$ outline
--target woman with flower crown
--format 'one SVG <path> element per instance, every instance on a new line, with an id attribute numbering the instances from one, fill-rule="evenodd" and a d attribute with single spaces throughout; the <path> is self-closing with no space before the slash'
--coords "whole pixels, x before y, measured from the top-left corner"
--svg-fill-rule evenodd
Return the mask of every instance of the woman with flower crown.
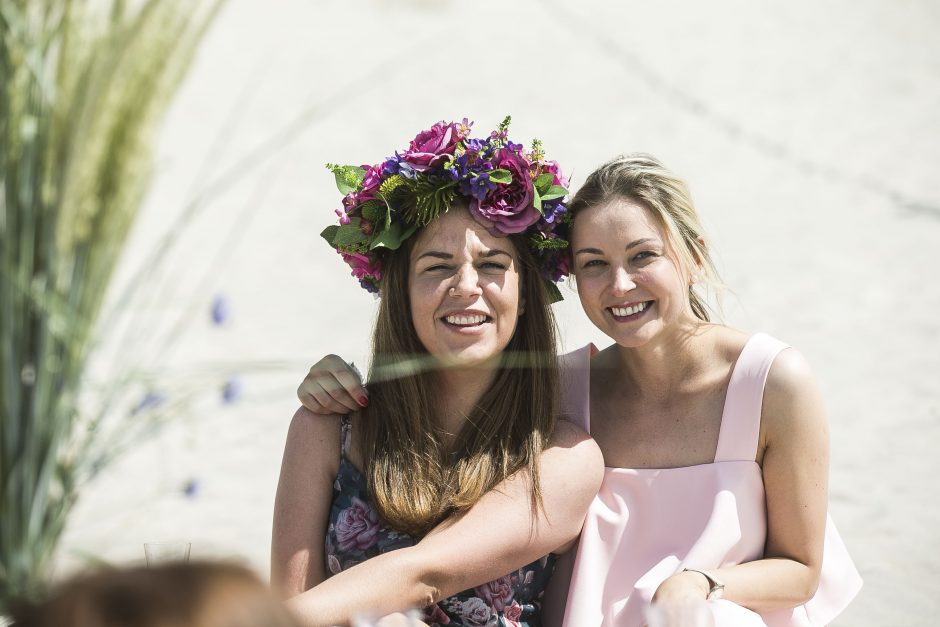
<path id="1" fill-rule="evenodd" d="M 371 167 L 331 166 L 344 197 L 339 224 L 327 228 L 322 235 L 344 258 L 364 289 L 381 294 L 369 380 L 371 403 L 312 421 L 304 408 L 296 413 L 289 431 L 276 498 L 272 548 L 272 579 L 305 625 L 349 624 L 357 615 L 377 617 L 410 608 L 422 608 L 427 625 L 540 625 L 540 600 L 556 557 L 573 545 L 603 472 L 599 450 L 585 433 L 567 421 L 557 421 L 557 369 L 551 300 L 557 291 L 552 282 L 565 274 L 565 180 L 556 163 L 545 160 L 538 143 L 528 152 L 507 138 L 508 120 L 482 140 L 470 138 L 470 123 L 439 124 L 417 136 L 407 150 Z"/>
<path id="2" fill-rule="evenodd" d="M 576 555 L 561 563 L 545 602 L 554 602 L 567 626 L 643 626 L 651 609 L 699 607 L 716 625 L 805 627 L 827 624 L 845 608 L 861 586 L 860 578 L 827 513 L 828 433 L 819 389 L 802 355 L 766 334 L 747 334 L 711 321 L 701 290 L 718 282 L 701 226 L 684 183 L 649 155 L 632 155 L 612 160 L 591 174 L 568 206 L 567 219 L 571 220 L 571 262 L 583 308 L 593 323 L 616 342 L 598 353 L 591 345 L 565 357 L 569 413 L 597 440 L 607 465 L 603 484 L 589 511 Z M 313 411 L 367 396 L 339 359 L 332 355 L 313 368 L 298 393 Z M 688 615 L 671 624 L 694 624 Z"/>

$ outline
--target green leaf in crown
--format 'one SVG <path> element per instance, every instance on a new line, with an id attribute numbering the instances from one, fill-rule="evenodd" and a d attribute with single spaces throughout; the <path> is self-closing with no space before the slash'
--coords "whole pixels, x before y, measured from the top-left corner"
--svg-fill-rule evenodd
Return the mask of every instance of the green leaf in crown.
<path id="1" fill-rule="evenodd" d="M 334 174 L 337 187 L 341 194 L 346 195 L 358 191 L 362 184 L 365 175 L 365 171 L 362 167 L 349 165 L 339 165 L 327 163 L 326 167 Z"/>

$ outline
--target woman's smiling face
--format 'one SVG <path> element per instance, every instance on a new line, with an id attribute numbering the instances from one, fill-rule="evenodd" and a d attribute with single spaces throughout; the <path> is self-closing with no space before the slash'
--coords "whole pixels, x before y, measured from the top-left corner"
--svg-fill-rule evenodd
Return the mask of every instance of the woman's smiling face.
<path id="1" fill-rule="evenodd" d="M 443 360 L 463 364 L 483 363 L 501 353 L 511 341 L 519 317 L 520 283 L 517 252 L 510 238 L 492 236 L 461 207 L 455 207 L 427 226 L 417 237 L 410 256 L 408 284 L 413 323 L 420 341 L 430 354 Z"/>
<path id="2" fill-rule="evenodd" d="M 593 323 L 621 346 L 632 347 L 643 345 L 676 323 L 691 320 L 693 316 L 689 301 L 689 271 L 679 263 L 662 227 L 652 212 L 640 203 L 626 198 L 618 198 L 607 203 L 580 211 L 576 216 L 572 236 L 572 252 L 578 292 L 583 308 Z"/>

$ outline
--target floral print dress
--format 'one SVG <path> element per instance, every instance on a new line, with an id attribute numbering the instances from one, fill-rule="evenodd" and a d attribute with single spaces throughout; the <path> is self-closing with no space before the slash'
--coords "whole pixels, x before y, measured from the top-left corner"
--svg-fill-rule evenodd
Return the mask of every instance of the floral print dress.
<path id="1" fill-rule="evenodd" d="M 378 555 L 415 544 L 415 538 L 385 526 L 373 505 L 365 478 L 346 456 L 350 423 L 345 415 L 342 419 L 342 455 L 339 469 L 334 485 L 329 521 L 325 542 L 325 553 L 327 572 L 332 575 Z M 491 582 L 457 594 L 424 609 L 424 621 L 433 627 L 448 625 L 456 627 L 535 627 L 540 625 L 540 599 L 555 566 L 556 556 L 551 554 L 516 571 Z"/>

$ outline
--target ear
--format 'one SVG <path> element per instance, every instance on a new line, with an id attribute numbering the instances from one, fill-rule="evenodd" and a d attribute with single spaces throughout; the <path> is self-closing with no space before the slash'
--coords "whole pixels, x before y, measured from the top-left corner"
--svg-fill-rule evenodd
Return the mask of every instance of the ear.
<path id="1" fill-rule="evenodd" d="M 693 255 L 696 257 L 695 262 L 695 266 L 692 270 L 689 277 L 689 287 L 696 283 L 700 275 L 700 271 L 702 268 L 702 261 L 697 255 Z M 706 249 L 706 243 L 704 237 L 700 235 L 696 239 L 702 249 Z"/>
<path id="2" fill-rule="evenodd" d="M 525 297 L 521 295 L 518 310 L 518 316 L 522 316 L 524 314 L 525 310 Z"/>

